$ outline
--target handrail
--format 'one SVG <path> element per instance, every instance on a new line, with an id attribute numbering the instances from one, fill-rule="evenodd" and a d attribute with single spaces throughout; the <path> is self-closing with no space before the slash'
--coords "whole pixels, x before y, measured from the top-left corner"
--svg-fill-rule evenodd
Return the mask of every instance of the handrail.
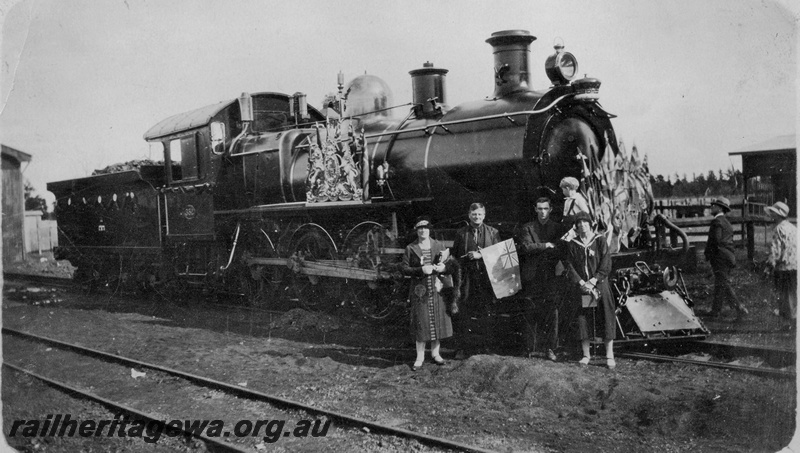
<path id="1" fill-rule="evenodd" d="M 689 242 L 688 237 L 684 231 L 669 220 L 662 214 L 656 214 L 654 217 L 654 221 L 661 221 L 669 229 L 677 233 L 681 237 L 682 243 L 683 252 L 686 254 L 689 250 Z M 660 248 L 662 242 L 660 237 L 657 238 L 657 246 Z M 658 228 L 656 229 L 657 237 L 659 232 Z"/>
<path id="2" fill-rule="evenodd" d="M 232 247 L 228 261 L 225 265 L 220 267 L 220 271 L 226 271 L 232 263 L 233 259 L 236 249 L 240 231 L 241 222 L 237 222 L 236 231 L 235 229 L 235 234 Z"/>
<path id="3" fill-rule="evenodd" d="M 505 118 L 511 120 L 510 116 L 533 115 L 543 113 L 549 110 L 565 98 L 575 94 L 570 93 L 559 97 L 549 104 L 541 109 L 535 110 L 529 110 L 513 112 L 508 112 L 477 117 L 443 122 L 439 122 L 418 127 L 402 130 L 397 130 L 388 132 L 371 134 L 366 134 L 365 137 L 367 139 L 413 132 L 424 132 L 427 134 L 429 129 L 439 127 L 441 127 L 446 130 L 445 126 L 469 123 L 474 122 Z"/>

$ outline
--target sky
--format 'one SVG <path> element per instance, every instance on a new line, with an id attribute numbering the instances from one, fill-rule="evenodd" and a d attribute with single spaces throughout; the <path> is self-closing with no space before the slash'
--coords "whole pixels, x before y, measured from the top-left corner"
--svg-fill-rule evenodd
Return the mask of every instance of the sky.
<path id="1" fill-rule="evenodd" d="M 46 199 L 46 182 L 89 176 L 94 169 L 135 159 L 154 158 L 142 135 L 165 117 L 237 97 L 241 92 L 305 92 L 311 105 L 319 106 L 325 94 L 336 90 L 337 73 L 342 70 L 346 80 L 366 72 L 383 78 L 393 90 L 395 105 L 411 102 L 410 71 L 429 61 L 447 70 L 447 97 L 450 106 L 484 98 L 493 92 L 493 57 L 486 39 L 496 30 L 525 29 L 538 38 L 530 47 L 531 86 L 539 91 L 550 86 L 543 67 L 557 37 L 578 60 L 580 74 L 601 79 L 600 104 L 618 117 L 612 121 L 619 139 L 648 156 L 651 174 L 683 175 L 741 166 L 740 159 L 727 153 L 779 135 L 794 134 L 798 125 L 798 6 L 783 0 L 564 0 L 560 1 L 454 0 L 427 1 L 283 0 L 0 0 L 2 64 L 0 68 L 0 142 L 34 156 L 23 174 Z"/>

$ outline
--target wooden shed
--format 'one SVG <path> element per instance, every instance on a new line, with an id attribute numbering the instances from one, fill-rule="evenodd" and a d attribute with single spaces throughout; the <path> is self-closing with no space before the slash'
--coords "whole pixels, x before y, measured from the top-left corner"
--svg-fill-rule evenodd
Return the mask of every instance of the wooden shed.
<path id="1" fill-rule="evenodd" d="M 25 239 L 24 228 L 25 215 L 24 202 L 24 182 L 22 174 L 22 163 L 31 161 L 31 155 L 4 145 L 0 145 L 2 153 L 2 258 L 4 267 L 24 260 Z"/>
<path id="2" fill-rule="evenodd" d="M 745 204 L 743 211 L 744 217 L 756 219 L 766 218 L 764 208 L 778 201 L 785 201 L 791 209 L 790 217 L 797 217 L 797 150 L 795 134 L 776 136 L 766 141 L 758 143 L 728 154 L 734 156 L 738 155 L 742 157 L 742 168 L 745 184 L 744 188 Z"/>

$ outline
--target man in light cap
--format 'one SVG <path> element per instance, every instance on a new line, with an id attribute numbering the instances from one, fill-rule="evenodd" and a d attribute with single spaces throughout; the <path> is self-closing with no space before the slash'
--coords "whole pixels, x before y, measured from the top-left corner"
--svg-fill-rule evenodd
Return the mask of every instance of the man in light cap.
<path id="1" fill-rule="evenodd" d="M 797 291 L 797 256 L 796 227 L 787 220 L 790 211 L 788 205 L 782 202 L 778 202 L 765 209 L 776 224 L 770 249 L 770 254 L 765 272 L 773 271 L 775 287 L 778 292 L 778 309 L 781 316 L 788 321 L 788 329 L 794 328 L 796 321 Z"/>
<path id="2" fill-rule="evenodd" d="M 742 305 L 733 291 L 730 281 L 730 274 L 736 263 L 733 246 L 733 229 L 725 214 L 731 210 L 728 198 L 720 197 L 711 202 L 710 209 L 714 218 L 710 225 L 707 242 L 704 253 L 706 260 L 710 262 L 713 271 L 715 283 L 714 296 L 711 311 L 706 314 L 710 317 L 719 316 L 724 304 L 728 304 L 738 312 L 738 319 L 741 319 L 748 314 L 748 310 Z"/>

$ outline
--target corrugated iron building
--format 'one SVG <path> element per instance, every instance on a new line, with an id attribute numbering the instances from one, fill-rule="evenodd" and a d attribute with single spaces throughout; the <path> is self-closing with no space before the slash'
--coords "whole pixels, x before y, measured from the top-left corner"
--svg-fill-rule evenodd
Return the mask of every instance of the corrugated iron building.
<path id="1" fill-rule="evenodd" d="M 2 258 L 4 267 L 24 259 L 25 236 L 24 231 L 25 210 L 24 205 L 24 182 L 21 169 L 22 163 L 31 161 L 31 155 L 4 145 L 0 145 L 2 153 Z"/>

